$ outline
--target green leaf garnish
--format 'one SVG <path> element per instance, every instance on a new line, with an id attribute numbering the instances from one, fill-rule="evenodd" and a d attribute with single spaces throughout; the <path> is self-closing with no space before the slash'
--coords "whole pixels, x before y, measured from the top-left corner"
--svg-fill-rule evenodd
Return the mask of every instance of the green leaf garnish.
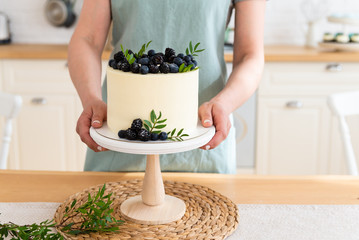
<path id="1" fill-rule="evenodd" d="M 197 49 L 200 44 L 200 42 L 198 42 L 195 46 L 193 50 L 192 43 L 190 40 L 189 46 L 190 47 L 186 49 L 186 54 L 189 55 L 191 54 L 193 56 L 199 56 L 195 53 L 199 53 L 205 50 L 206 49 L 202 49 L 198 50 Z"/>
<path id="2" fill-rule="evenodd" d="M 141 48 L 138 53 L 137 53 L 134 55 L 138 58 L 142 57 L 142 56 L 146 51 L 148 47 L 152 41 L 153 40 L 149 41 L 147 44 L 143 44 Z"/>

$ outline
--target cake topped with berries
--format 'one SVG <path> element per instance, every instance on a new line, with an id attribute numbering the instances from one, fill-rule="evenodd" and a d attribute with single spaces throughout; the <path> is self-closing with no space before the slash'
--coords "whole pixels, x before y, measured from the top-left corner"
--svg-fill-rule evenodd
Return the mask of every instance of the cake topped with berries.
<path id="1" fill-rule="evenodd" d="M 157 52 L 152 49 L 147 51 L 150 42 L 143 45 L 141 49 L 136 53 L 131 50 L 125 50 L 121 44 L 121 51 L 114 54 L 114 58 L 110 60 L 107 69 L 107 122 L 111 131 L 119 135 L 120 138 L 125 138 L 129 140 L 139 140 L 143 141 L 154 140 L 177 140 L 182 141 L 184 137 L 188 137 L 188 133 L 196 129 L 198 121 L 198 85 L 199 73 L 197 62 L 194 57 L 205 49 L 198 50 L 199 42 L 193 47 L 191 42 L 186 50 L 186 54 L 182 53 L 176 54 L 175 50 L 171 48 L 166 48 L 164 52 Z"/>

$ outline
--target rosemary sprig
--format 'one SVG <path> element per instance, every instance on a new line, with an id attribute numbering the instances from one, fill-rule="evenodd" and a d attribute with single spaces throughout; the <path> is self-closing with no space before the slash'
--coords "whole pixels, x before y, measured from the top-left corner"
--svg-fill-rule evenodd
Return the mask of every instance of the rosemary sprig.
<path id="1" fill-rule="evenodd" d="M 114 209 L 109 208 L 113 201 L 111 198 L 112 193 L 108 194 L 104 196 L 106 185 L 104 184 L 102 188 L 100 188 L 96 195 L 92 196 L 88 193 L 88 200 L 80 206 L 76 206 L 77 201 L 74 199 L 71 204 L 65 208 L 65 213 L 60 223 L 56 225 L 53 220 L 46 220 L 38 224 L 25 225 L 21 226 L 13 223 L 0 224 L 0 240 L 6 239 L 3 237 L 11 236 L 15 240 L 20 239 L 43 240 L 64 240 L 60 233 L 53 233 L 53 228 L 59 228 L 62 232 L 73 235 L 95 232 L 117 232 L 123 221 L 115 219 L 112 215 Z M 81 221 L 76 223 L 68 221 L 76 217 L 81 218 Z"/>
<path id="2" fill-rule="evenodd" d="M 186 53 L 187 55 L 198 56 L 196 53 L 199 53 L 205 50 L 206 49 L 203 49 L 197 50 L 198 46 L 199 48 L 200 42 L 197 43 L 194 47 L 193 49 L 192 42 L 193 41 L 190 41 L 189 46 L 186 50 Z"/>

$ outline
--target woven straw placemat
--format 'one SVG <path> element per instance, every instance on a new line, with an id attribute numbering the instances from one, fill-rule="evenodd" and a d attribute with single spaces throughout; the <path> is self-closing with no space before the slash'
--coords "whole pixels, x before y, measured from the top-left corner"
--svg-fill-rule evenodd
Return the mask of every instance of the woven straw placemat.
<path id="1" fill-rule="evenodd" d="M 150 239 L 194 239 L 198 240 L 211 239 L 224 239 L 232 233 L 238 225 L 239 218 L 237 206 L 231 200 L 215 191 L 204 186 L 181 182 L 168 181 L 164 181 L 164 185 L 166 194 L 174 196 L 183 200 L 186 205 L 186 211 L 184 216 L 179 220 L 171 223 L 158 225 L 147 225 L 134 223 L 126 219 L 120 212 L 120 206 L 122 202 L 131 197 L 141 194 L 142 188 L 142 180 L 130 180 L 128 181 L 114 182 L 106 183 L 106 190 L 105 194 L 112 192 L 114 200 L 113 204 L 114 212 L 114 216 L 118 219 L 125 220 L 125 223 L 119 227 L 119 233 L 95 233 L 79 235 L 76 236 L 63 234 L 66 239 Z M 58 207 L 54 218 L 57 224 L 61 221 L 65 212 L 65 208 L 71 204 L 73 199 L 77 199 L 76 205 L 80 205 L 87 201 L 88 193 L 94 195 L 104 185 L 97 185 L 84 190 L 71 196 L 63 203 Z M 77 219 L 70 219 L 68 223 L 77 221 Z M 59 233 L 62 230 L 58 229 Z"/>

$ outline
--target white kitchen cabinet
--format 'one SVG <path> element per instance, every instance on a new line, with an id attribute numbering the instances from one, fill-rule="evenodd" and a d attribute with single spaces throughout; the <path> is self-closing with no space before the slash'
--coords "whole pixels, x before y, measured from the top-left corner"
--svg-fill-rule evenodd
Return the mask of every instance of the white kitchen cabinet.
<path id="1" fill-rule="evenodd" d="M 8 165 L 10 169 L 33 170 L 56 170 L 79 171 L 83 169 L 86 148 L 75 131 L 77 120 L 82 110 L 81 103 L 73 86 L 69 75 L 66 60 L 17 60 L 4 60 L 0 61 L 3 68 L 0 75 L 3 79 L 3 90 L 11 93 L 20 94 L 23 98 L 23 105 L 14 125 L 14 129 L 10 152 Z"/>
<path id="2" fill-rule="evenodd" d="M 345 159 L 336 119 L 332 115 L 327 105 L 327 97 L 330 93 L 359 89 L 359 74 L 356 63 L 342 63 L 338 66 L 330 63 L 294 63 L 275 62 L 266 64 L 263 79 L 258 90 L 257 121 L 256 172 L 260 174 L 302 175 L 325 174 L 342 174 L 347 173 L 345 166 Z M 354 144 L 359 144 L 359 130 L 354 121 L 352 121 L 354 129 Z"/>

